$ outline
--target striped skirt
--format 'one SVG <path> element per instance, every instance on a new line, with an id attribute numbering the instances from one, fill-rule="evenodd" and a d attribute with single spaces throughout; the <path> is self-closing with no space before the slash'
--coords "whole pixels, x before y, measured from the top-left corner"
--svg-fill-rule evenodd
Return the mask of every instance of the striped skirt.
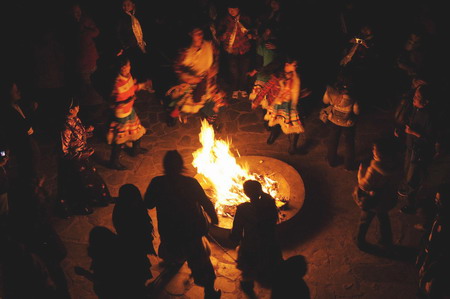
<path id="1" fill-rule="evenodd" d="M 283 133 L 288 134 L 298 134 L 304 132 L 304 128 L 298 113 L 296 109 L 291 109 L 291 102 L 284 102 L 281 104 L 277 104 L 267 107 L 267 111 L 264 117 L 265 120 L 268 121 L 268 125 L 271 127 L 278 125 L 280 125 Z"/>
<path id="2" fill-rule="evenodd" d="M 138 140 L 145 134 L 146 130 L 141 124 L 139 119 L 133 107 L 131 114 L 126 117 L 122 118 L 118 118 L 114 116 L 110 123 L 109 128 L 107 135 L 107 140 L 108 144 L 123 144 Z"/>

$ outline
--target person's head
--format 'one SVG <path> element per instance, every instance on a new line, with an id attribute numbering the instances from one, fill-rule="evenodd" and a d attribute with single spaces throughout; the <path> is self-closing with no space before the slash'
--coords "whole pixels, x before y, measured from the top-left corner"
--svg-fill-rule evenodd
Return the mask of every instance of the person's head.
<path id="1" fill-rule="evenodd" d="M 285 60 L 284 65 L 284 72 L 287 74 L 291 74 L 295 72 L 296 72 L 298 64 L 297 65 L 297 60 L 294 58 L 289 57 Z"/>
<path id="2" fill-rule="evenodd" d="M 190 35 L 192 39 L 192 46 L 196 47 L 200 47 L 202 45 L 204 38 L 204 34 L 202 29 L 197 27 L 190 32 Z"/>
<path id="3" fill-rule="evenodd" d="M 130 59 L 125 55 L 120 55 L 118 58 L 118 70 L 119 74 L 125 77 L 127 77 L 131 75 L 131 66 Z"/>
<path id="4" fill-rule="evenodd" d="M 125 13 L 133 13 L 135 9 L 136 4 L 135 3 L 133 0 L 123 0 L 122 3 L 122 8 Z"/>
<path id="5" fill-rule="evenodd" d="M 131 184 L 124 184 L 119 188 L 118 204 L 122 204 L 131 203 L 137 200 L 142 200 L 142 196 L 140 191 L 135 185 Z"/>
<path id="6" fill-rule="evenodd" d="M 410 33 L 405 45 L 405 50 L 407 51 L 411 51 L 416 49 L 420 46 L 422 39 L 422 35 L 418 32 L 413 32 L 411 33 Z"/>
<path id="7" fill-rule="evenodd" d="M 278 11 L 280 8 L 280 1 L 278 0 L 271 0 L 270 2 L 270 6 L 272 11 Z"/>
<path id="8" fill-rule="evenodd" d="M 78 115 L 79 109 L 80 109 L 78 100 L 74 97 L 70 97 L 68 106 L 67 115 L 70 117 L 75 117 Z"/>
<path id="9" fill-rule="evenodd" d="M 272 25 L 270 24 L 262 24 L 258 30 L 259 35 L 261 35 L 264 40 L 267 40 L 273 38 L 276 33 Z"/>
<path id="10" fill-rule="evenodd" d="M 227 6 L 227 10 L 229 14 L 233 17 L 235 17 L 239 15 L 240 13 L 240 7 L 237 1 L 230 1 Z"/>
<path id="11" fill-rule="evenodd" d="M 170 175 L 174 175 L 181 174 L 184 170 L 184 162 L 182 157 L 180 154 L 177 150 L 171 150 L 167 151 L 163 159 L 163 165 L 165 173 L 165 174 Z"/>
<path id="12" fill-rule="evenodd" d="M 78 22 L 80 21 L 82 13 L 82 10 L 79 4 L 80 3 L 75 3 L 71 6 L 70 10 L 71 16 Z"/>
<path id="13" fill-rule="evenodd" d="M 344 94 L 348 94 L 351 87 L 351 76 L 346 73 L 340 73 L 336 79 L 334 86 L 337 90 L 340 93 Z"/>
<path id="14" fill-rule="evenodd" d="M 257 181 L 253 180 L 246 180 L 243 185 L 244 193 L 251 199 L 257 199 L 263 193 L 261 184 Z"/>
<path id="15" fill-rule="evenodd" d="M 413 100 L 413 104 L 415 108 L 417 108 L 421 109 L 425 107 L 429 104 L 431 95 L 431 90 L 429 86 L 427 85 L 421 85 L 421 86 L 417 88 L 414 94 Z"/>

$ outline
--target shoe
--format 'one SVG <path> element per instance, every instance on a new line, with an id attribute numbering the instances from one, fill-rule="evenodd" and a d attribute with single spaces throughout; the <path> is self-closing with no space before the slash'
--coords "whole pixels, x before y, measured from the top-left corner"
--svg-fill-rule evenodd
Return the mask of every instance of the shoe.
<path id="1" fill-rule="evenodd" d="M 139 155 L 147 153 L 148 151 L 147 149 L 139 147 L 140 148 L 133 148 L 129 150 L 129 155 L 132 157 L 137 157 Z"/>
<path id="2" fill-rule="evenodd" d="M 110 163 L 109 166 L 110 169 L 121 170 L 119 171 L 127 170 L 128 168 L 119 162 L 113 162 L 115 163 Z"/>
<path id="3" fill-rule="evenodd" d="M 359 250 L 363 251 L 367 251 L 370 247 L 369 243 L 368 243 L 365 241 L 357 241 L 356 244 Z"/>
<path id="4" fill-rule="evenodd" d="M 74 208 L 72 212 L 72 214 L 77 215 L 89 215 L 93 213 L 93 209 L 91 207 L 87 206 L 88 207 L 82 207 Z"/>
<path id="5" fill-rule="evenodd" d="M 297 153 L 297 148 L 294 146 L 289 146 L 288 153 L 291 155 L 293 155 Z"/>
<path id="6" fill-rule="evenodd" d="M 332 163 L 327 157 L 325 160 L 330 167 L 334 168 L 338 166 L 339 164 L 333 161 Z"/>
<path id="7" fill-rule="evenodd" d="M 403 206 L 400 210 L 400 212 L 404 213 L 405 214 L 415 214 L 417 209 L 413 206 L 409 205 L 407 205 Z"/>
<path id="8" fill-rule="evenodd" d="M 268 138 L 267 140 L 267 144 L 271 145 L 272 144 L 274 143 L 277 137 L 277 135 L 272 132 L 271 133 Z"/>
<path id="9" fill-rule="evenodd" d="M 92 206 L 99 207 L 105 207 L 109 205 L 109 200 L 92 200 Z"/>

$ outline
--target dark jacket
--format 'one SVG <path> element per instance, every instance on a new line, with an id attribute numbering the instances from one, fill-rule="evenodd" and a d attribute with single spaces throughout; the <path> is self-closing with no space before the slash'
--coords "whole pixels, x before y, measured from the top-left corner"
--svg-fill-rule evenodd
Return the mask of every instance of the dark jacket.
<path id="1" fill-rule="evenodd" d="M 162 240 L 175 243 L 192 240 L 194 238 L 202 236 L 206 234 L 204 218 L 202 208 L 215 223 L 217 223 L 217 215 L 213 205 L 196 179 L 181 175 L 177 175 L 171 176 L 166 175 L 153 178 L 147 189 L 144 200 L 148 210 L 156 207 L 159 233 Z"/>

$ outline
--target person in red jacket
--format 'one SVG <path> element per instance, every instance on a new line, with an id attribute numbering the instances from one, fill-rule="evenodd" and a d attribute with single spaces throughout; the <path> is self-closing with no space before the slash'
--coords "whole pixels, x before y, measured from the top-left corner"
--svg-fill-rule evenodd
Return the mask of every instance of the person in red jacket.
<path id="1" fill-rule="evenodd" d="M 108 144 L 112 144 L 112 150 L 110 160 L 110 167 L 119 170 L 124 170 L 127 168 L 119 162 L 120 151 L 124 144 L 132 148 L 130 155 L 135 157 L 148 151 L 140 146 L 141 137 L 145 134 L 146 130 L 142 125 L 134 109 L 134 103 L 136 99 L 136 91 L 144 89 L 151 90 L 151 81 L 137 84 L 131 73 L 131 66 L 130 61 L 126 56 L 122 55 L 118 57 L 119 71 L 117 75 L 112 93 L 112 105 L 113 114 L 107 135 L 107 140 Z"/>

